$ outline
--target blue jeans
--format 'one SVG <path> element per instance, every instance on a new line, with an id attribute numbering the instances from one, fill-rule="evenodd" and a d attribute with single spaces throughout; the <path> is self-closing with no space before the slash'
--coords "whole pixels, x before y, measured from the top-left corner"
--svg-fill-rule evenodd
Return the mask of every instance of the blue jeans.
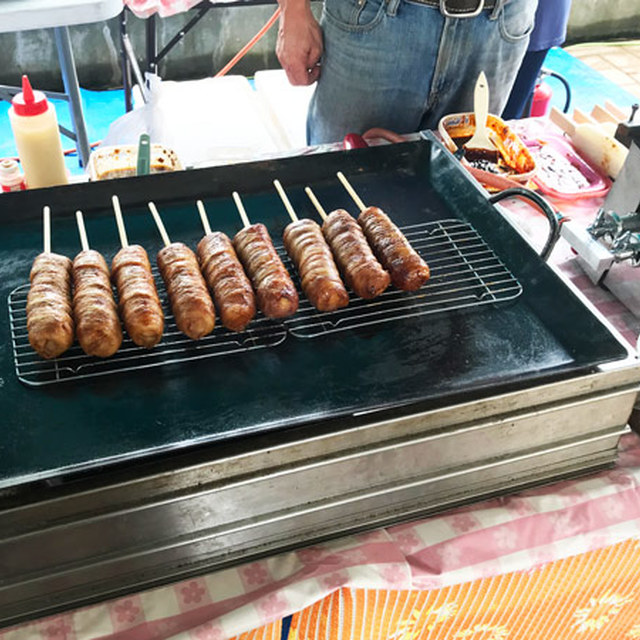
<path id="1" fill-rule="evenodd" d="M 402 133 L 436 128 L 440 118 L 446 114 L 473 110 L 473 94 L 477 75 L 484 69 L 490 87 L 490 112 L 500 114 L 508 97 L 532 30 L 537 0 L 499 0 L 493 10 L 485 10 L 476 18 L 445 18 L 437 8 L 407 0 L 325 0 L 321 22 L 324 34 L 324 50 L 321 76 L 310 105 L 307 124 L 307 136 L 310 144 L 339 141 L 348 133 L 362 133 L 372 127 L 383 127 Z"/>

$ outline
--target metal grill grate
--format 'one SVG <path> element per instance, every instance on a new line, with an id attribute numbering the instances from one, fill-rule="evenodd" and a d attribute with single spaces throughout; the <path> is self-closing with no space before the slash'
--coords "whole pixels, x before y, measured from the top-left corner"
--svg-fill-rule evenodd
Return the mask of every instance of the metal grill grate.
<path id="1" fill-rule="evenodd" d="M 362 300 L 351 294 L 349 306 L 336 312 L 319 313 L 301 294 L 299 312 L 282 323 L 270 320 L 259 314 L 244 333 L 236 334 L 218 325 L 211 335 L 197 341 L 190 340 L 178 331 L 167 303 L 164 286 L 156 272 L 156 279 L 165 314 L 165 333 L 160 344 L 150 350 L 137 347 L 126 336 L 119 351 L 108 360 L 86 356 L 77 344 L 59 358 L 50 361 L 40 358 L 29 345 L 26 324 L 26 302 L 29 285 L 18 287 L 9 295 L 9 308 L 13 349 L 17 376 L 24 383 L 35 386 L 154 367 L 275 346 L 283 342 L 288 333 L 295 337 L 307 339 L 331 333 L 380 324 L 400 319 L 503 302 L 517 298 L 522 292 L 522 286 L 469 224 L 454 219 L 408 226 L 402 229 L 413 246 L 431 266 L 431 277 L 428 283 L 417 292 L 406 292 L 390 289 L 375 300 Z M 283 248 L 278 246 L 278 251 L 292 274 L 296 272 Z"/>
<path id="2" fill-rule="evenodd" d="M 29 285 L 18 287 L 9 295 L 9 309 L 15 366 L 18 379 L 29 385 L 36 386 L 155 367 L 275 346 L 286 340 L 286 328 L 279 323 L 259 315 L 243 333 L 230 332 L 217 322 L 214 331 L 209 335 L 197 341 L 188 338 L 178 330 L 168 304 L 163 282 L 154 267 L 154 273 L 165 316 L 165 330 L 161 342 L 150 350 L 136 346 L 125 333 L 121 348 L 112 357 L 105 359 L 87 356 L 76 342 L 70 349 L 57 359 L 45 360 L 33 351 L 28 340 L 26 320 L 26 304 Z"/>
<path id="3" fill-rule="evenodd" d="M 502 302 L 517 298 L 522 293 L 522 286 L 482 239 L 472 226 L 459 220 L 452 219 L 403 227 L 402 230 L 412 245 L 430 266 L 431 274 L 430 280 L 418 292 L 405 292 L 391 288 L 374 300 L 366 301 L 351 295 L 349 306 L 331 313 L 320 313 L 305 299 L 301 303 L 298 313 L 285 321 L 289 333 L 299 338 L 312 338 L 325 334 L 417 316 Z"/>

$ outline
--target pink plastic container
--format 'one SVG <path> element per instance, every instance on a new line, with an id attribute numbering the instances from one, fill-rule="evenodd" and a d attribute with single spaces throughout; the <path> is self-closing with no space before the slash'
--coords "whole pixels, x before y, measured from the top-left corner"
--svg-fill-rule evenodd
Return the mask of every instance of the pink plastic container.
<path id="1" fill-rule="evenodd" d="M 546 136 L 543 140 L 529 141 L 528 146 L 536 160 L 537 170 L 532 179 L 542 192 L 551 196 L 562 199 L 572 199 L 605 195 L 611 187 L 612 182 L 575 151 L 572 145 L 559 136 Z"/>

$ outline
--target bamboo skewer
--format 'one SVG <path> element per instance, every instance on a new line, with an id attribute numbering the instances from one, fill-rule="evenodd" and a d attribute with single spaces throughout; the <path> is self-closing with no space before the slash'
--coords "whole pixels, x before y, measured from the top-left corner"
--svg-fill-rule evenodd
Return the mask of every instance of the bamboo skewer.
<path id="1" fill-rule="evenodd" d="M 275 179 L 273 183 L 288 213 L 291 218 L 292 222 L 297 222 L 298 218 L 292 206 L 290 201 L 283 188 L 279 180 Z"/>
<path id="2" fill-rule="evenodd" d="M 240 216 L 242 220 L 244 228 L 251 226 L 251 224 L 243 204 L 237 191 L 233 191 L 232 195 Z"/>
<path id="3" fill-rule="evenodd" d="M 50 211 L 50 207 L 46 205 L 43 209 L 43 228 L 44 248 L 43 246 L 44 253 L 51 253 L 51 234 Z"/>
<path id="4" fill-rule="evenodd" d="M 117 195 L 112 195 L 112 203 L 116 220 L 120 241 L 122 248 L 127 248 L 129 245 L 125 228 L 121 209 L 119 200 Z"/>
<path id="5" fill-rule="evenodd" d="M 87 235 L 86 230 L 84 223 L 82 211 L 76 210 L 76 217 L 77 223 L 82 249 L 84 251 L 89 251 L 90 248 Z"/>
<path id="6" fill-rule="evenodd" d="M 366 206 L 342 172 L 337 172 L 337 176 L 340 181 L 346 190 L 360 210 L 360 211 L 364 211 L 367 207 Z"/>
<path id="7" fill-rule="evenodd" d="M 203 203 L 201 200 L 197 200 L 196 204 L 200 217 L 205 234 L 206 235 L 210 235 L 212 232 L 208 219 L 206 211 Z"/>
<path id="8" fill-rule="evenodd" d="M 151 213 L 153 217 L 155 222 L 164 244 L 167 248 L 171 243 L 157 208 L 153 202 L 148 202 L 148 206 Z"/>
<path id="9" fill-rule="evenodd" d="M 327 214 L 325 210 L 310 187 L 305 187 L 305 192 L 321 217 L 324 222 L 328 218 Z"/>

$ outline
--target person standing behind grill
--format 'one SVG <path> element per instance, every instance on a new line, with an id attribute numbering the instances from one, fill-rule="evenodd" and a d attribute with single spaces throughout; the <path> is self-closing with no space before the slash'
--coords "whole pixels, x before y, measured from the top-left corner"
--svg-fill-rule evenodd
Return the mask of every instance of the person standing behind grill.
<path id="1" fill-rule="evenodd" d="M 548 52 L 552 47 L 562 45 L 565 40 L 571 5 L 571 0 L 540 0 L 536 11 L 534 28 L 531 34 L 527 51 L 523 59 L 506 106 L 502 115 L 503 119 L 518 119 L 529 114 L 524 111 L 530 104 L 540 71 Z"/>
<path id="2" fill-rule="evenodd" d="M 490 112 L 501 113 L 528 43 L 538 0 L 325 0 L 320 24 L 314 19 L 309 0 L 279 0 L 282 9 L 276 52 L 291 84 L 306 85 L 319 80 L 310 104 L 307 122 L 307 137 L 310 144 L 338 141 L 347 133 L 361 133 L 372 127 L 384 127 L 403 133 L 436 128 L 440 118 L 449 113 L 473 110 L 473 92 L 478 73 L 484 70 L 490 84 Z"/>

